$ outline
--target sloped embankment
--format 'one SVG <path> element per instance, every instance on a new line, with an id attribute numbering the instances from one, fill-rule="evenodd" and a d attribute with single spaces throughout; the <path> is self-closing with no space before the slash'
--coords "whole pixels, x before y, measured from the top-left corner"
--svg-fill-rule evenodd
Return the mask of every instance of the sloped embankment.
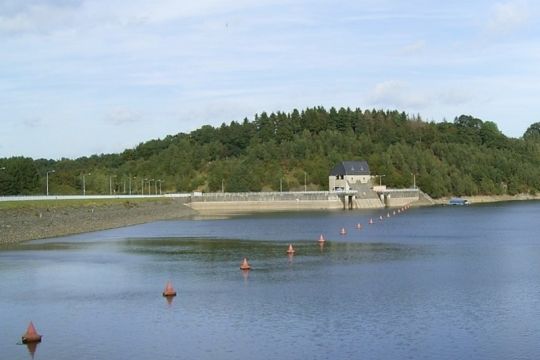
<path id="1" fill-rule="evenodd" d="M 157 199 L 153 200 L 139 201 L 134 200 L 81 202 L 71 203 L 67 201 L 50 202 L 39 204 L 22 204 L 18 206 L 0 208 L 0 244 L 13 243 L 28 240 L 60 236 L 101 230 L 139 224 L 153 221 L 182 218 L 193 216 L 197 213 L 185 205 L 185 200 L 179 199 Z"/>

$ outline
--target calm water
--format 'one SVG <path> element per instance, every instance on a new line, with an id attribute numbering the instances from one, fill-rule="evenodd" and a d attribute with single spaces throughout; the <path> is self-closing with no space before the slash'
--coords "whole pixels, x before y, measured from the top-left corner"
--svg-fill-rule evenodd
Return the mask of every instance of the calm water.
<path id="1" fill-rule="evenodd" d="M 377 217 L 383 212 L 292 213 L 239 217 L 227 220 L 167 221 L 75 236 L 37 241 L 9 248 L 0 248 L 0 359 L 30 359 L 27 346 L 17 344 L 31 319 L 44 338 L 35 351 L 35 359 L 380 359 L 540 359 L 540 202 L 478 206 L 414 209 L 368 226 L 369 216 Z M 171 279 L 179 294 L 170 305 L 161 295 L 165 282 Z M 254 269 L 247 276 L 238 269 L 242 256 L 248 256 Z M 289 241 L 295 244 L 297 254 L 291 260 L 285 253 Z M 316 241 L 322 232 L 329 240 L 321 250 Z M 348 229 L 347 237 L 337 234 L 342 226 Z M 353 228 L 359 222 L 365 226 L 361 231 Z"/>

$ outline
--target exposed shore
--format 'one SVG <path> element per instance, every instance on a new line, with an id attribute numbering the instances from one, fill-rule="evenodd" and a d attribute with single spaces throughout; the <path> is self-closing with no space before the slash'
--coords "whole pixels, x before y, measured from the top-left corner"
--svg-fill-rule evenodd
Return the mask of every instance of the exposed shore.
<path id="1" fill-rule="evenodd" d="M 490 195 L 468 196 L 463 196 L 460 198 L 468 200 L 470 204 L 489 203 L 515 201 L 536 200 L 540 200 L 540 195 L 520 194 L 515 195 Z M 444 198 L 434 199 L 435 204 L 444 205 L 442 204 L 447 204 L 450 198 Z"/>
<path id="2" fill-rule="evenodd" d="M 67 202 L 58 205 L 50 204 L 36 206 L 31 205 L 9 208 L 0 208 L 0 244 L 7 244 L 36 239 L 69 235 L 121 227 L 161 220 L 188 218 L 198 214 L 186 205 L 184 199 L 174 199 L 168 198 L 145 201 L 90 202 L 85 204 L 77 203 L 71 204 Z"/>

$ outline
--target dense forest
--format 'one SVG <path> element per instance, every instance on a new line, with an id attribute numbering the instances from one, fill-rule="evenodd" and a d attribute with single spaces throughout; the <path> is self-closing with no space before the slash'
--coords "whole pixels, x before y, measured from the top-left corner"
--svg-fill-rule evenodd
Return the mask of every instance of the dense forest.
<path id="1" fill-rule="evenodd" d="M 535 193 L 540 190 L 540 123 L 532 124 L 521 139 L 509 138 L 502 134 L 495 123 L 464 115 L 458 117 L 452 122 L 427 122 L 418 117 L 395 111 L 338 109 L 317 107 L 299 111 L 257 114 L 252 121 L 233 122 L 216 127 L 206 125 L 190 133 L 181 133 L 146 142 L 117 154 L 105 154 L 75 159 L 48 160 L 17 157 L 0 159 L 0 195 L 45 194 L 47 173 L 50 194 L 128 194 L 169 192 L 216 191 L 238 192 L 242 191 L 303 190 L 306 183 L 308 190 L 327 190 L 328 174 L 333 165 L 342 160 L 368 160 L 373 175 L 384 175 L 382 180 L 385 185 L 399 188 L 412 186 L 414 174 L 418 186 L 433 197 L 457 195 Z"/>

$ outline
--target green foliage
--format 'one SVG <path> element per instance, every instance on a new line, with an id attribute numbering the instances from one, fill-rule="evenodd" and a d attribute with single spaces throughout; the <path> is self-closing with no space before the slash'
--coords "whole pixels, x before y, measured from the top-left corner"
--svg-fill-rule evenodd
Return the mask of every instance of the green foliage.
<path id="1" fill-rule="evenodd" d="M 281 185 L 284 190 L 327 189 L 329 171 L 338 161 L 364 159 L 368 161 L 373 174 L 386 174 L 382 181 L 390 187 L 411 187 L 415 175 L 417 185 L 433 197 L 456 195 L 535 193 L 540 190 L 540 123 L 532 124 L 520 140 L 508 138 L 501 133 L 495 123 L 478 119 L 469 115 L 461 115 L 452 122 L 424 122 L 418 114 L 412 116 L 396 111 L 370 110 L 315 107 L 289 113 L 262 113 L 255 116 L 253 121 L 232 122 L 218 127 L 206 125 L 188 134 L 182 133 L 148 141 L 118 154 L 104 154 L 76 159 L 46 160 L 17 157 L 0 160 L 0 191 L 0 195 L 44 194 L 47 170 L 56 170 L 49 177 L 49 186 L 51 194 L 82 194 L 82 174 L 86 174 L 86 194 L 130 193 L 155 193 L 160 182 L 163 192 L 220 191 L 236 192 L 268 190 L 279 191 Z"/>

